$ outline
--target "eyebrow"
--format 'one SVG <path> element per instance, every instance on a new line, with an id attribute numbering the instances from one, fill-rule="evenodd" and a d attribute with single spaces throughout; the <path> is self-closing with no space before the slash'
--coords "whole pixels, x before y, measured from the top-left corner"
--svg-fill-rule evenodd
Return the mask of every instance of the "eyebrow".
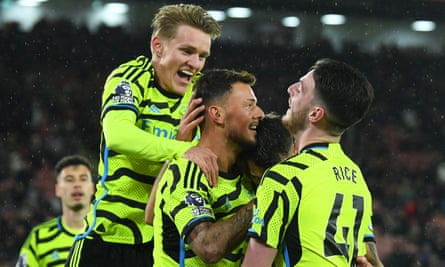
<path id="1" fill-rule="evenodd" d="M 245 100 L 248 102 L 252 102 L 257 103 L 257 99 L 255 98 L 249 98 Z"/>
<path id="2" fill-rule="evenodd" d="M 206 51 L 202 53 L 198 53 L 198 49 L 196 47 L 188 45 L 186 45 L 178 47 L 183 50 L 190 50 L 194 52 L 199 54 L 201 56 L 205 57 L 209 57 L 210 55 L 210 53 Z"/>

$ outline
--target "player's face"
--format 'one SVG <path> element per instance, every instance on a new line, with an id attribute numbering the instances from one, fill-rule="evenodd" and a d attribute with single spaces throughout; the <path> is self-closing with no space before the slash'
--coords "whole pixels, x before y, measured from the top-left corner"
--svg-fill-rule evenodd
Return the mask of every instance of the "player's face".
<path id="1" fill-rule="evenodd" d="M 210 35 L 198 29 L 186 25 L 182 25 L 178 27 L 176 36 L 169 40 L 165 40 L 158 36 L 153 37 L 152 42 L 153 60 L 155 68 L 157 81 L 162 88 L 169 92 L 181 95 L 184 95 L 191 81 L 193 76 L 203 68 L 206 60 L 210 53 L 211 41 Z"/>
<path id="2" fill-rule="evenodd" d="M 254 145 L 256 141 L 256 127 L 258 126 L 259 122 L 264 116 L 264 112 L 257 104 L 257 99 L 250 85 L 241 82 L 237 82 L 232 85 L 233 89 L 228 97 L 225 109 L 226 111 L 226 122 L 227 130 L 231 140 L 242 146 L 249 145 Z"/>
<path id="3" fill-rule="evenodd" d="M 286 113 L 283 117 L 283 122 L 290 130 L 293 134 L 297 134 L 298 132 L 303 130 L 307 127 L 309 120 L 309 113 L 313 106 L 312 101 L 314 97 L 315 89 L 315 84 L 313 76 L 313 71 L 310 71 L 300 79 L 300 81 L 293 84 L 289 86 L 288 90 L 289 96 L 289 107 Z"/>
<path id="4" fill-rule="evenodd" d="M 64 207 L 72 210 L 77 211 L 89 206 L 92 196 L 94 192 L 94 183 L 93 185 L 91 174 L 87 167 L 83 165 L 74 165 L 66 167 L 60 172 L 56 186 L 56 194 L 61 200 Z"/>

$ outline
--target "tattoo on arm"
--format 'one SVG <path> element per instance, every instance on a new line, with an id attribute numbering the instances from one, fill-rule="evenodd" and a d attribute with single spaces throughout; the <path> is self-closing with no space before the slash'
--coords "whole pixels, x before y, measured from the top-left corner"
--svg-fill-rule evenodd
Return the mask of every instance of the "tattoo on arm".
<path id="1" fill-rule="evenodd" d="M 239 210 L 235 215 L 228 219 L 215 222 L 204 222 L 196 225 L 186 237 L 186 241 L 191 247 L 195 254 L 205 261 L 210 263 L 219 261 L 222 257 L 235 248 L 242 242 L 245 240 L 247 231 L 250 226 L 253 214 L 253 200 Z"/>

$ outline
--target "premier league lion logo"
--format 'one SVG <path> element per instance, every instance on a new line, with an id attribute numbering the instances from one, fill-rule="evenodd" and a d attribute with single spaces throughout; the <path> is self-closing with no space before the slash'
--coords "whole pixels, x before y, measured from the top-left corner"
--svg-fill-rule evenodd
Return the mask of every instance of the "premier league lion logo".
<path id="1" fill-rule="evenodd" d="M 188 192 L 186 196 L 185 197 L 185 203 L 190 206 L 204 206 L 206 203 L 204 199 L 198 194 L 195 192 Z"/>

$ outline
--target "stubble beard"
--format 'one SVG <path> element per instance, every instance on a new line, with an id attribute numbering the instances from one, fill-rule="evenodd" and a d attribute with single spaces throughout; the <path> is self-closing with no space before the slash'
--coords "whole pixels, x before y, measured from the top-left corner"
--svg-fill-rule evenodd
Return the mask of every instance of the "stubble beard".
<path id="1" fill-rule="evenodd" d="M 73 211 L 76 212 L 82 210 L 85 206 L 85 205 L 81 203 L 78 203 L 73 205 L 69 208 Z"/>

